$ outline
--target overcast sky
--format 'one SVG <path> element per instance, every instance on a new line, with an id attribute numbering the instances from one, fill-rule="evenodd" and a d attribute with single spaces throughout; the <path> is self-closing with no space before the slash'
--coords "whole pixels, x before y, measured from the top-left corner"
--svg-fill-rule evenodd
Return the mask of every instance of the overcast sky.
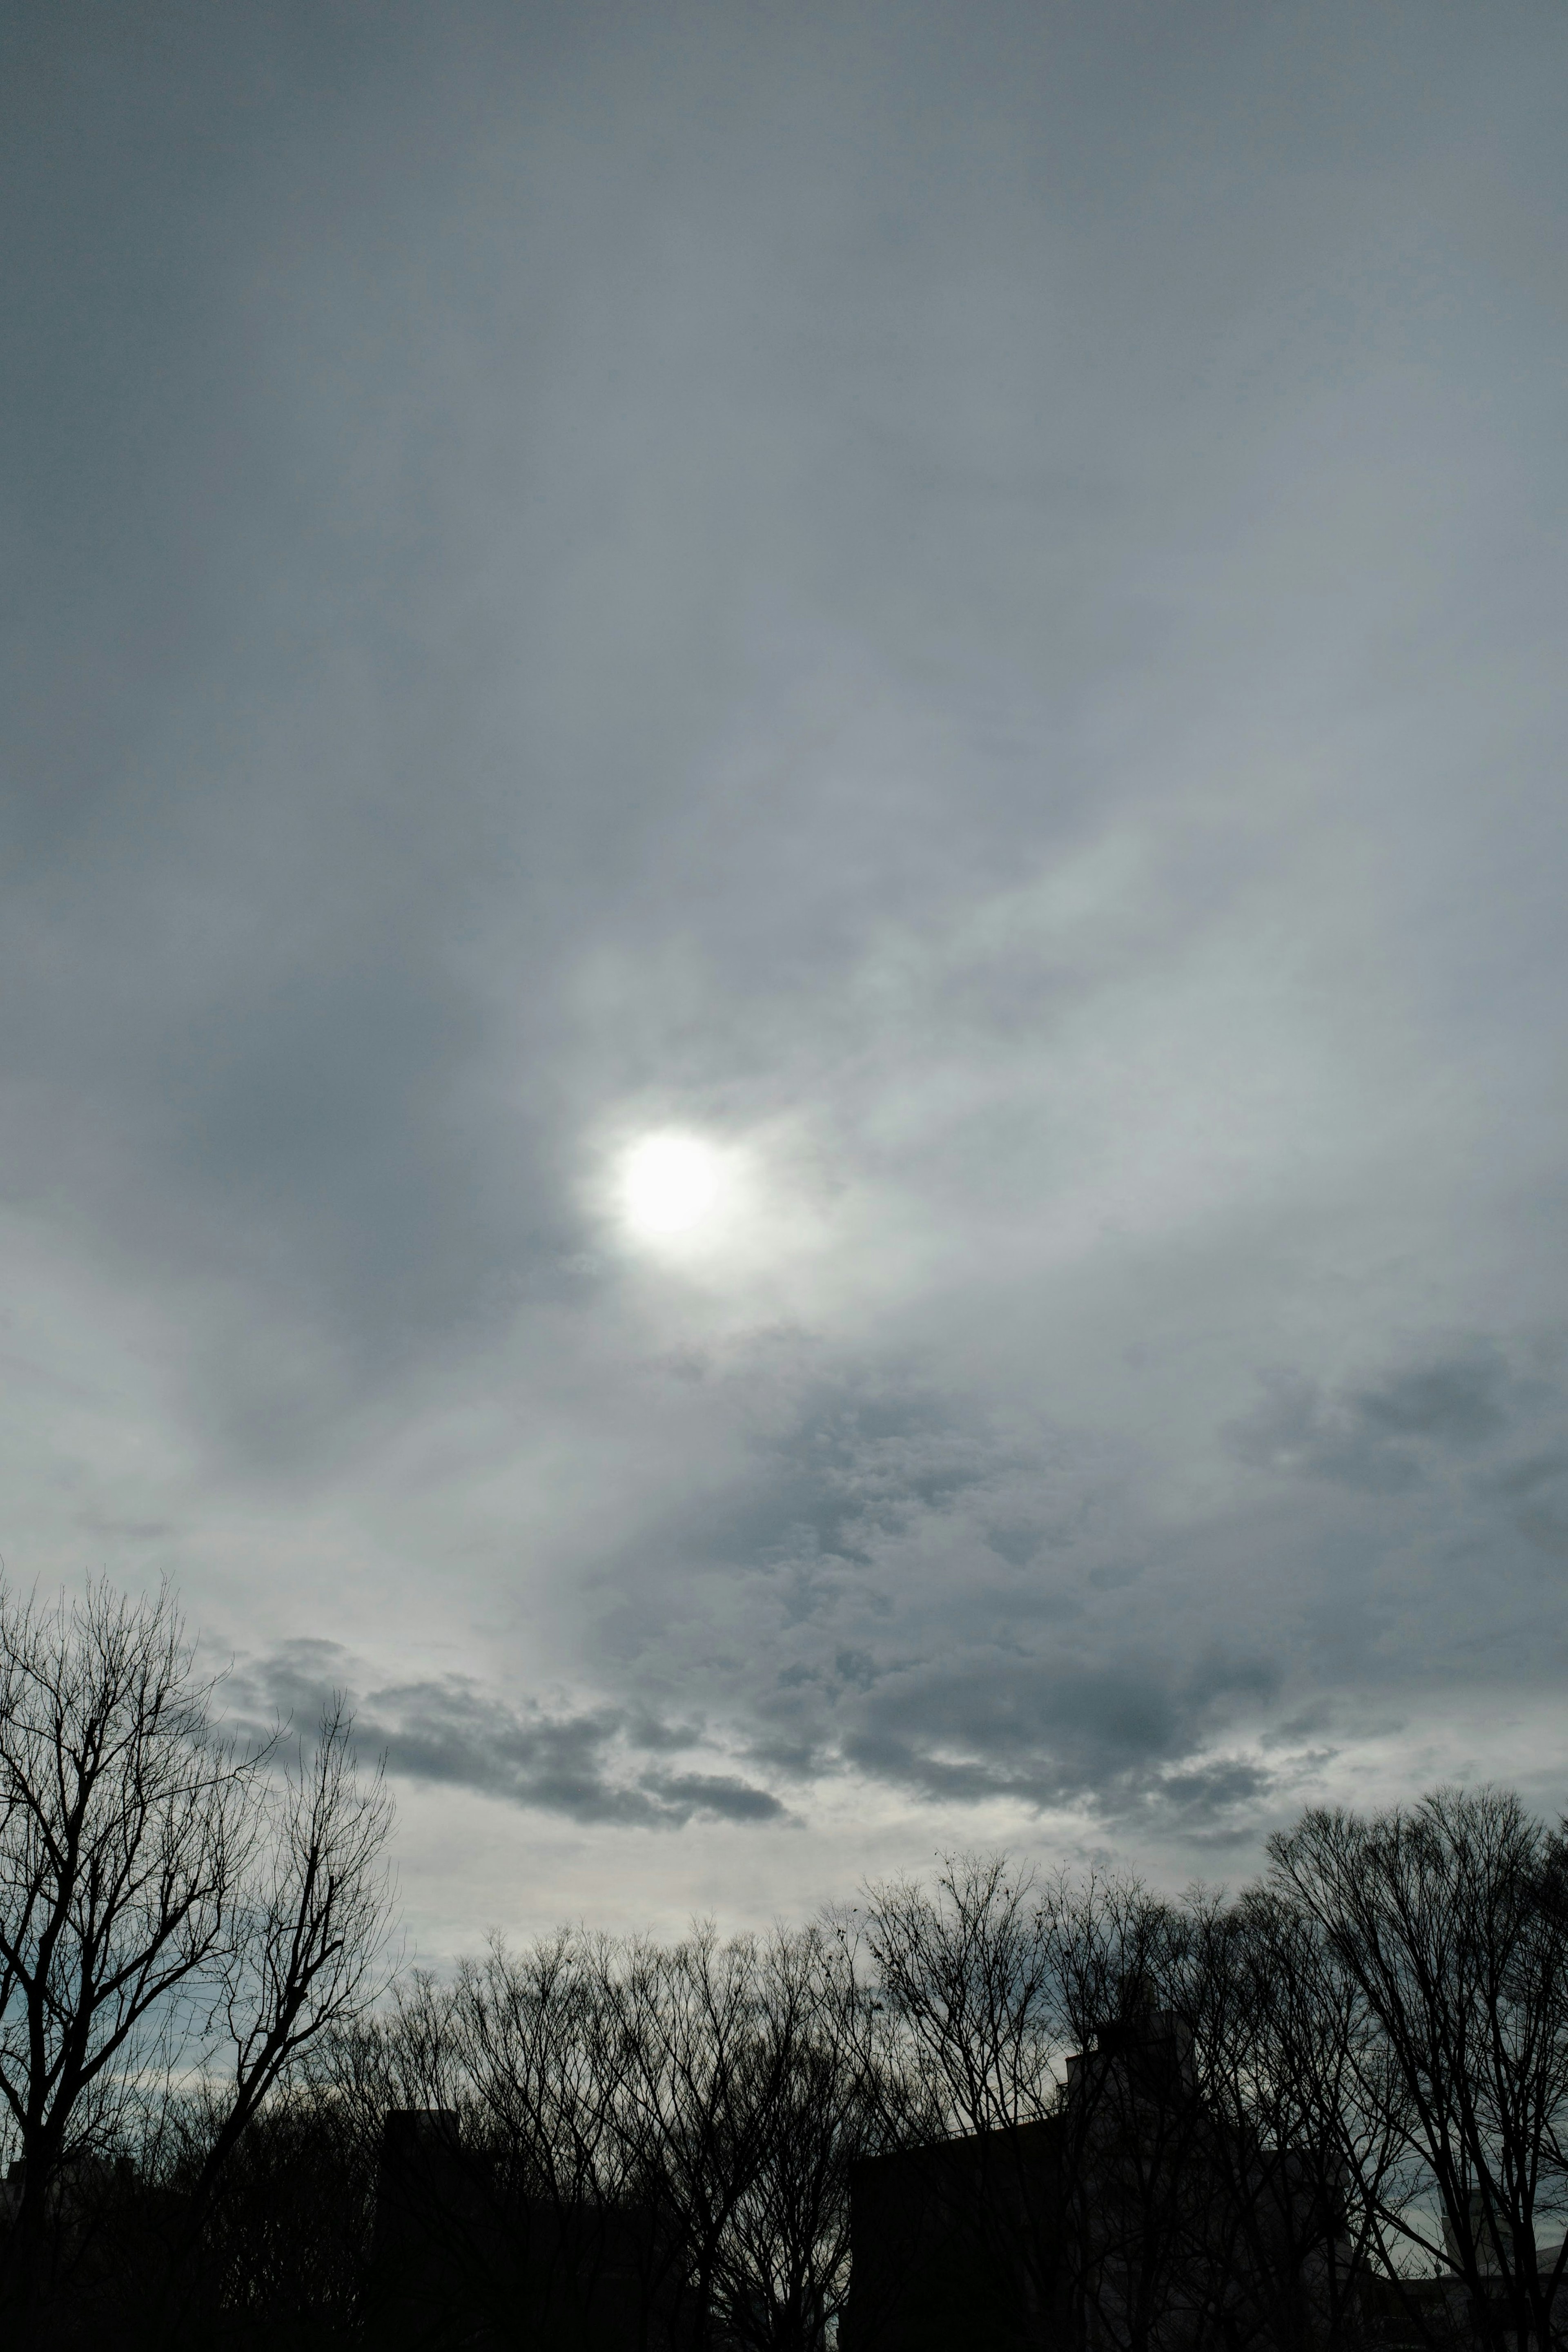
<path id="1" fill-rule="evenodd" d="M 27 0 L 4 12 L 4 1076 L 2 1549 L 14 1581 L 175 1581 L 246 1715 L 347 1687 L 397 1784 L 402 1895 L 425 1956 L 573 1915 L 607 1926 L 796 1914 L 876 1873 L 979 1843 L 1233 1881 L 1300 1804 L 1496 1774 L 1553 1811 L 1568 1801 L 1568 1307 L 1564 1221 L 1568 14 L 1557 2 L 746 0 L 443 5 Z"/>

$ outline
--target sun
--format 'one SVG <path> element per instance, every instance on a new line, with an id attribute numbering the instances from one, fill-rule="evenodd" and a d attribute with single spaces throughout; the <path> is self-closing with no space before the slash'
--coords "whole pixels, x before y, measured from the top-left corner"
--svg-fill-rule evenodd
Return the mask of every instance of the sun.
<path id="1" fill-rule="evenodd" d="M 719 1153 L 695 1137 L 672 1133 L 649 1136 L 627 1152 L 621 1173 L 622 1205 L 628 1224 L 636 1233 L 653 1239 L 689 1234 L 707 1221 L 718 1205 L 723 1189 L 723 1166 Z"/>

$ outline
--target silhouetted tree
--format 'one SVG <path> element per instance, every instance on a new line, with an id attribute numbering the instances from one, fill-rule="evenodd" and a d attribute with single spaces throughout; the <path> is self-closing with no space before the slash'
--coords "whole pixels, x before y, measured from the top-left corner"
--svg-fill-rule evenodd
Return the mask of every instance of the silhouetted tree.
<path id="1" fill-rule="evenodd" d="M 37 2324 L 51 2270 L 80 2268 L 79 2242 L 94 2180 L 107 2190 L 106 2160 L 158 2137 L 149 2114 L 177 2071 L 204 2082 L 212 2130 L 167 2241 L 172 2257 L 188 2253 L 227 2162 L 300 2050 L 372 1993 L 389 1895 L 380 1857 L 391 1814 L 383 1790 L 355 1774 L 343 1712 L 329 1710 L 314 1748 L 280 1763 L 277 1739 L 240 1749 L 221 1731 L 213 1679 L 200 1675 L 170 1592 L 134 1601 L 99 1583 L 82 1600 L 41 1608 L 0 1588 L 0 2090 L 19 2165 L 14 2207 L 0 2248 L 0 2284 L 15 2333 Z"/>
<path id="2" fill-rule="evenodd" d="M 895 2141 L 904 2140 L 908 2154 L 896 2177 L 867 2173 L 859 2185 L 861 2263 L 853 2292 L 852 2335 L 867 2352 L 894 2326 L 936 2345 L 962 2327 L 980 2326 L 999 2344 L 1032 2340 L 1052 2324 L 1063 2294 L 1062 2187 L 1055 2128 L 1066 2053 L 1059 1955 L 1051 1937 L 1051 1890 L 1001 1855 L 948 1858 L 932 1887 L 904 1879 L 870 1888 L 862 1933 L 873 1984 L 895 2026 L 904 2074 Z M 874 2265 L 863 2257 L 873 2232 L 883 2251 Z"/>
<path id="3" fill-rule="evenodd" d="M 1312 1812 L 1270 1843 L 1278 1888 L 1312 1926 L 1354 1995 L 1355 2032 L 1349 2044 L 1342 2110 L 1376 2119 L 1394 2153 L 1373 2133 L 1371 2158 L 1347 2146 L 1361 2203 L 1392 2275 L 1407 2268 L 1410 2256 L 1461 2283 L 1476 2333 L 1547 2350 L 1553 2341 L 1552 2305 L 1568 2266 L 1568 1868 L 1563 1838 L 1531 1818 L 1511 1792 L 1438 1790 L 1414 1805 L 1364 1818 L 1342 1811 Z M 1407 2296 L 1407 2324 L 1439 2335 L 1449 2331 L 1449 2306 Z"/>
<path id="4" fill-rule="evenodd" d="M 758 2078 L 769 2088 L 759 2155 L 720 2242 L 717 2298 L 725 2336 L 748 2352 L 819 2352 L 844 2310 L 851 2284 L 850 2171 L 856 2160 L 886 2146 L 905 2125 L 907 2103 L 881 2007 L 858 1979 L 845 1942 L 814 1927 L 796 1934 L 778 1932 L 758 1955 L 758 2010 L 762 2052 Z"/>

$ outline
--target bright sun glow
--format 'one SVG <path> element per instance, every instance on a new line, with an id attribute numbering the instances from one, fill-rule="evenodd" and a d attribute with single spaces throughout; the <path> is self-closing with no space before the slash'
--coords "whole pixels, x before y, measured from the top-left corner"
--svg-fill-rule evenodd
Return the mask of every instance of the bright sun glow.
<path id="1" fill-rule="evenodd" d="M 721 1192 L 721 1164 L 717 1152 L 694 1138 L 664 1134 L 647 1139 L 630 1152 L 623 1166 L 622 1195 L 626 1217 L 634 1230 L 652 1237 L 688 1233 L 712 1213 Z"/>

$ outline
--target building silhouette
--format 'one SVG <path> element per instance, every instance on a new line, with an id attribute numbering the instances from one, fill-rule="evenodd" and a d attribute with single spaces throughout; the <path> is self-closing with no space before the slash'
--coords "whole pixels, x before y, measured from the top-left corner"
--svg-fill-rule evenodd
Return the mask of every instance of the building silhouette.
<path id="1" fill-rule="evenodd" d="M 1137 2009 L 1103 2027 L 1070 2062 L 1055 2112 L 993 2131 L 866 2159 L 852 2174 L 852 2288 L 841 2337 L 843 2352 L 945 2352 L 964 2344 L 1024 2352 L 1059 2346 L 1086 2352 L 1195 2352 L 1212 2344 L 1232 2352 L 1292 2352 L 1333 2339 L 1350 2286 L 1336 2196 L 1300 2150 L 1269 2149 L 1213 2112 L 1198 2088 L 1188 2029 L 1168 2011 Z"/>

